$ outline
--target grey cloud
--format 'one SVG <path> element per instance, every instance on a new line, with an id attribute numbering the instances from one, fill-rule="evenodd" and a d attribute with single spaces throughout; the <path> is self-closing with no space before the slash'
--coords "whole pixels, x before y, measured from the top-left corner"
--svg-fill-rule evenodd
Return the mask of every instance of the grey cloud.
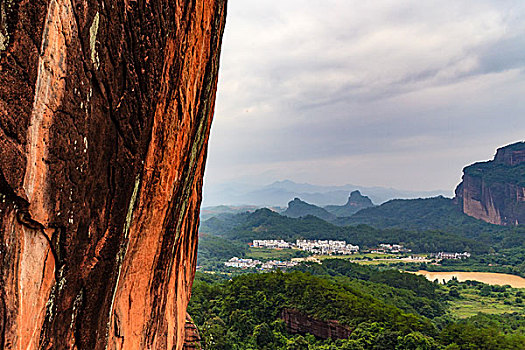
<path id="1" fill-rule="evenodd" d="M 207 176 L 208 183 L 242 177 L 270 182 L 283 176 L 302 177 L 296 180 L 322 179 L 325 173 L 330 173 L 330 181 L 337 181 L 337 172 L 352 173 L 358 179 L 368 179 L 366 185 L 388 186 L 405 181 L 407 190 L 414 184 L 414 177 L 428 176 L 427 189 L 443 188 L 443 184 L 454 185 L 461 169 L 443 170 L 443 174 L 436 174 L 436 169 L 444 169 L 451 164 L 459 168 L 472 160 L 489 159 L 494 149 L 525 134 L 523 94 L 525 90 L 525 44 L 524 5 L 519 1 L 364 1 L 232 0 L 230 6 L 222 59 L 216 115 L 213 127 Z M 392 168 L 391 159 L 404 159 L 403 168 Z M 443 155 L 424 156 L 440 150 Z M 384 173 L 383 178 L 365 171 Z M 341 181 L 356 182 L 341 175 Z M 382 170 L 381 163 L 391 165 Z"/>
<path id="2" fill-rule="evenodd" d="M 480 66 L 479 73 L 499 72 L 502 71 L 515 68 L 519 68 L 523 69 L 525 66 L 525 37 L 522 32 L 522 35 L 502 40 L 493 44 L 481 48 L 479 52 L 480 62 Z"/>

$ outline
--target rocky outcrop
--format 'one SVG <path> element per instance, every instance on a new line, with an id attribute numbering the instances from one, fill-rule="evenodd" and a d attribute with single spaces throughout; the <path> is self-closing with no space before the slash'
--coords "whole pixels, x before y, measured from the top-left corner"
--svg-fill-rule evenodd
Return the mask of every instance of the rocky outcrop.
<path id="1" fill-rule="evenodd" d="M 350 195 L 346 204 L 342 206 L 333 205 L 325 206 L 324 209 L 338 217 L 349 217 L 362 209 L 373 207 L 374 205 L 370 198 L 361 194 L 360 191 L 357 190 L 350 193 Z"/>
<path id="2" fill-rule="evenodd" d="M 183 349 L 186 312 L 196 263 L 198 213 L 209 131 L 213 115 L 221 39 L 225 21 L 226 0 L 161 1 L 105 0 L 48 0 L 38 1 L 0 0 L 0 349 Z"/>
<path id="3" fill-rule="evenodd" d="M 324 209 L 315 205 L 307 203 L 298 198 L 294 198 L 294 200 L 290 201 L 286 210 L 282 214 L 289 217 L 294 218 L 304 217 L 310 215 L 329 221 L 335 219 L 335 216 Z"/>
<path id="4" fill-rule="evenodd" d="M 309 316 L 295 309 L 282 309 L 281 318 L 285 324 L 288 332 L 292 334 L 310 334 L 321 339 L 345 339 L 349 337 L 351 333 L 351 329 L 350 328 L 340 324 L 338 321 L 332 320 L 323 321 Z"/>
<path id="5" fill-rule="evenodd" d="M 520 142 L 498 149 L 495 157 L 492 161 L 476 163 L 465 168 L 462 182 L 457 186 L 455 200 L 462 210 L 466 214 L 493 224 L 502 225 L 517 225 L 525 223 L 525 142 Z"/>
<path id="6" fill-rule="evenodd" d="M 199 334 L 198 330 L 191 317 L 188 313 L 186 316 L 185 331 L 185 337 L 184 341 L 183 350 L 202 350 L 201 338 Z"/>

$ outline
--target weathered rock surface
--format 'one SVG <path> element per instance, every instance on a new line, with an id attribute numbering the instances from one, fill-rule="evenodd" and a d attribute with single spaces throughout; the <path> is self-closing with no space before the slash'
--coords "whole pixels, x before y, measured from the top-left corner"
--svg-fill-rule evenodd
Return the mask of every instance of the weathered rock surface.
<path id="1" fill-rule="evenodd" d="M 208 138 L 214 107 L 221 38 L 225 22 L 226 0 L 163 1 L 159 0 L 44 0 L 40 1 L 0 0 L 0 349 L 183 349 L 185 320 L 196 261 L 198 213 Z"/>
<path id="2" fill-rule="evenodd" d="M 281 316 L 286 326 L 288 332 L 292 334 L 311 334 L 320 339 L 347 339 L 351 334 L 351 329 L 341 324 L 335 320 L 329 320 L 325 321 L 314 318 L 294 309 L 283 309 Z"/>
<path id="3" fill-rule="evenodd" d="M 185 331 L 185 337 L 183 349 L 186 350 L 202 350 L 201 338 L 199 334 L 198 330 L 191 317 L 188 313 L 186 316 Z"/>
<path id="4" fill-rule="evenodd" d="M 492 161 L 476 163 L 465 168 L 462 182 L 456 187 L 456 202 L 466 214 L 493 224 L 502 225 L 512 225 L 525 224 L 525 142 L 520 142 L 498 149 L 495 157 Z"/>

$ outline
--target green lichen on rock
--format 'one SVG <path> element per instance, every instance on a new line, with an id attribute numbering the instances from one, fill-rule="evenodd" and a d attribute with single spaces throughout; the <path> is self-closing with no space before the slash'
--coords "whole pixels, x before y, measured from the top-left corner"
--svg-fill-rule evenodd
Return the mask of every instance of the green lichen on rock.
<path id="1" fill-rule="evenodd" d="M 0 51 L 4 51 L 7 49 L 9 41 L 9 36 L 4 34 L 3 32 L 0 32 Z"/>
<path id="2" fill-rule="evenodd" d="M 17 12 L 19 0 L 0 0 L 0 52 L 6 51 L 12 38 L 12 33 L 16 23 L 17 19 Z"/>
<path id="3" fill-rule="evenodd" d="M 7 23 L 8 11 L 11 6 L 11 1 L 6 0 L 2 0 L 1 2 L 0 0 L 0 51 L 4 51 L 7 49 L 9 42 L 9 36 L 8 27 Z"/>
<path id="4" fill-rule="evenodd" d="M 96 51 L 96 42 L 99 26 L 100 17 L 99 12 L 97 12 L 93 20 L 92 24 L 90 28 L 90 43 L 91 59 L 96 69 L 98 69 L 100 64 L 98 54 Z"/>

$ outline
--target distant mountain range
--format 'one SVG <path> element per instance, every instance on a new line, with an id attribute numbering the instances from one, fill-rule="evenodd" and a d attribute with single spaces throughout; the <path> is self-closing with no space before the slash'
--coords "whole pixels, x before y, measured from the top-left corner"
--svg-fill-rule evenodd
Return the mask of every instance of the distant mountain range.
<path id="1" fill-rule="evenodd" d="M 518 142 L 498 149 L 493 160 L 473 164 L 464 168 L 463 178 L 455 192 L 456 196 L 452 199 L 439 195 L 444 191 L 424 192 L 412 192 L 378 187 L 370 188 L 362 187 L 363 196 L 353 185 L 335 186 L 319 186 L 306 183 L 300 184 L 289 180 L 281 181 L 256 189 L 238 186 L 232 191 L 220 195 L 222 202 L 231 202 L 248 203 L 252 205 L 234 208 L 221 206 L 211 209 L 203 208 L 203 219 L 223 213 L 242 213 L 248 211 L 254 211 L 257 207 L 273 205 L 273 210 L 291 218 L 299 218 L 311 215 L 340 226 L 362 224 L 368 224 L 378 228 L 399 227 L 407 229 L 420 229 L 432 221 L 434 229 L 443 229 L 455 231 L 453 226 L 461 224 L 462 229 L 476 230 L 476 225 L 472 225 L 471 217 L 493 224 L 505 226 L 516 226 L 525 224 L 525 142 Z M 208 190 L 205 195 L 205 203 L 214 199 Z M 289 202 L 286 210 L 282 211 L 280 207 L 292 198 L 296 198 Z M 336 205 L 344 203 L 350 191 L 350 196 L 344 205 Z M 381 205 L 375 207 L 374 202 Z"/>
<path id="2" fill-rule="evenodd" d="M 337 217 L 325 209 L 305 202 L 297 198 L 291 201 L 287 209 L 280 214 L 265 208 L 253 212 L 233 213 L 224 213 L 201 222 L 200 233 L 218 236 L 231 240 L 247 243 L 254 239 L 340 239 L 368 247 L 381 242 L 402 242 L 415 251 L 421 252 L 442 251 L 458 251 L 487 252 L 490 246 L 497 250 L 523 246 L 525 237 L 525 226 L 508 227 L 491 224 L 464 214 L 452 199 L 441 196 L 427 199 L 393 200 L 380 205 L 363 209 L 348 217 Z"/>
<path id="3" fill-rule="evenodd" d="M 406 199 L 434 197 L 440 195 L 444 195 L 449 196 L 453 194 L 448 191 L 441 190 L 431 191 L 408 191 L 390 188 L 378 187 L 366 187 L 349 184 L 340 186 L 331 186 L 315 185 L 307 183 L 297 183 L 290 180 L 277 181 L 269 185 L 260 187 L 243 184 L 230 183 L 226 184 L 210 186 L 205 186 L 203 198 L 203 206 L 232 205 L 277 206 L 284 207 L 292 199 L 297 197 L 307 202 L 318 206 L 337 205 L 344 205 L 347 201 L 349 193 L 358 189 L 364 195 L 369 197 L 373 203 L 380 204 L 392 199 Z"/>

